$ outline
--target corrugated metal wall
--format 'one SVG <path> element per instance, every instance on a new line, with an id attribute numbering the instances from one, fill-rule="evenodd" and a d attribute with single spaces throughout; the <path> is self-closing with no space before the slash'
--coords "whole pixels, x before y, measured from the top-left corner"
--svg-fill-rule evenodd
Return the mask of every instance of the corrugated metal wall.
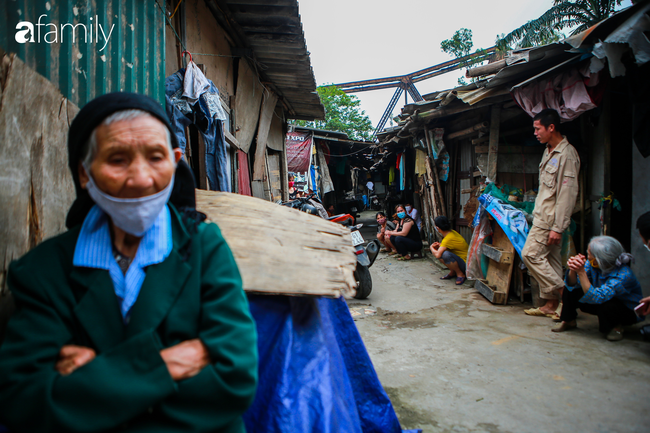
<path id="1" fill-rule="evenodd" d="M 129 91 L 147 94 L 164 104 L 165 53 L 164 17 L 157 0 L 91 0 L 66 1 L 22 0 L 3 0 L 0 4 L 0 45 L 5 51 L 16 53 L 29 66 L 58 86 L 62 94 L 80 107 L 97 96 L 114 91 Z M 32 22 L 34 29 L 33 35 L 25 35 L 34 39 L 20 44 L 16 39 L 18 22 Z M 158 0 L 164 8 L 164 0 Z"/>

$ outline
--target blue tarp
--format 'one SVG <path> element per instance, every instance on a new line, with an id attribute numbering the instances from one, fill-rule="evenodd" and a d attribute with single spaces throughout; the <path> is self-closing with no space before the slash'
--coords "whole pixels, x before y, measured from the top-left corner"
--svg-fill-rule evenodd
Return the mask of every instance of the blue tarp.
<path id="1" fill-rule="evenodd" d="M 478 227 L 482 215 L 486 210 L 496 220 L 520 256 L 525 245 L 529 229 L 524 213 L 499 199 L 487 194 L 483 194 L 478 199 L 480 206 L 475 215 L 473 222 L 473 227 Z"/>
<path id="2" fill-rule="evenodd" d="M 339 433 L 403 433 L 390 401 L 379 381 L 374 368 L 344 300 L 338 299 L 249 295 L 250 308 L 257 325 L 259 357 L 259 386 L 254 403 L 244 415 L 244 421 L 248 432 L 283 433 Z M 414 433 L 422 430 L 410 430 Z"/>

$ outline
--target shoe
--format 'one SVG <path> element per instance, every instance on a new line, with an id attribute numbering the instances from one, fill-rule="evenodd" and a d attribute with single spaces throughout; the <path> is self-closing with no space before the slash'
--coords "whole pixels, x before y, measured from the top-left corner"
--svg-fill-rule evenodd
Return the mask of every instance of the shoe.
<path id="1" fill-rule="evenodd" d="M 551 318 L 554 322 L 561 322 L 561 321 L 560 314 L 559 316 L 556 312 Z"/>
<path id="2" fill-rule="evenodd" d="M 524 311 L 525 314 L 532 316 L 546 317 L 553 318 L 556 314 L 557 313 L 549 314 L 544 312 L 538 308 L 532 308 Z"/>
<path id="3" fill-rule="evenodd" d="M 623 339 L 623 330 L 618 330 L 614 327 L 608 334 L 606 338 L 609 341 L 619 341 Z"/>
<path id="4" fill-rule="evenodd" d="M 456 275 L 454 272 L 453 275 L 450 271 L 450 273 L 442 277 L 440 277 L 441 280 L 445 280 L 452 279 L 456 277 Z"/>
<path id="5" fill-rule="evenodd" d="M 456 279 L 456 283 L 454 284 L 458 285 L 462 285 L 466 280 L 466 277 L 458 277 Z"/>
<path id="6" fill-rule="evenodd" d="M 564 332 L 568 330 L 577 328 L 577 325 L 575 320 L 574 320 L 570 322 L 563 322 L 551 329 L 554 332 Z"/>

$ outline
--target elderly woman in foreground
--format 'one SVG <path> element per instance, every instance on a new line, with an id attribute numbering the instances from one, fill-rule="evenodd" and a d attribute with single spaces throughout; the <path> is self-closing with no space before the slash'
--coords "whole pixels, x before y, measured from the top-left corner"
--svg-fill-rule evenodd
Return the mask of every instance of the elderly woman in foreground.
<path id="1" fill-rule="evenodd" d="M 129 93 L 111 93 L 98 98 L 85 105 L 72 123 L 68 139 L 69 163 L 78 196 L 67 216 L 68 231 L 44 242 L 10 266 L 7 281 L 16 301 L 16 312 L 10 320 L 0 352 L 0 422 L 16 432 L 102 431 L 245 432 L 241 415 L 254 399 L 257 376 L 256 334 L 236 262 L 216 224 L 204 222 L 205 216 L 195 211 L 193 176 L 182 155 L 162 107 L 147 96 Z"/>
<path id="2" fill-rule="evenodd" d="M 592 239 L 588 246 L 588 256 L 578 255 L 570 258 L 568 262 L 569 270 L 565 280 L 566 286 L 562 295 L 563 306 L 560 318 L 562 323 L 551 330 L 555 332 L 562 332 L 576 327 L 577 309 L 598 316 L 600 331 L 607 334 L 607 341 L 620 341 L 623 337 L 623 327 L 636 323 L 639 319 L 634 310 L 643 296 L 639 282 L 628 265 L 634 258 L 626 252 L 619 241 L 609 236 L 599 236 Z"/>

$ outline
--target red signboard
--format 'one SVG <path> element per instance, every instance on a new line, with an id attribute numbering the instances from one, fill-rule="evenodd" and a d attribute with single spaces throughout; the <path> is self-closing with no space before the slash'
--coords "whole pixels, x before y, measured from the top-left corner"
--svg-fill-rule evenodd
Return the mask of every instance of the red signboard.
<path id="1" fill-rule="evenodd" d="M 312 143 L 312 133 L 288 132 L 285 138 L 288 168 L 288 171 L 293 172 L 298 172 L 303 173 L 309 171 Z"/>

